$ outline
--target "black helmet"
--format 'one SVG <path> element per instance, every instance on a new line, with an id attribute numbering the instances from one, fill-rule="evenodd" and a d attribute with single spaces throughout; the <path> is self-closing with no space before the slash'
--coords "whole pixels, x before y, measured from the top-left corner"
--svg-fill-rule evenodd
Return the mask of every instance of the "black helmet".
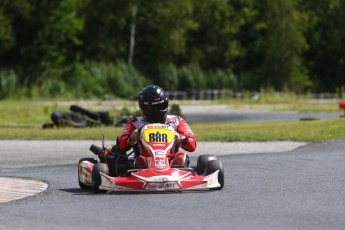
<path id="1" fill-rule="evenodd" d="M 155 85 L 151 85 L 142 89 L 139 94 L 138 103 L 142 114 L 146 122 L 153 123 L 165 123 L 168 110 L 168 100 L 167 96 L 165 92 L 161 87 Z"/>

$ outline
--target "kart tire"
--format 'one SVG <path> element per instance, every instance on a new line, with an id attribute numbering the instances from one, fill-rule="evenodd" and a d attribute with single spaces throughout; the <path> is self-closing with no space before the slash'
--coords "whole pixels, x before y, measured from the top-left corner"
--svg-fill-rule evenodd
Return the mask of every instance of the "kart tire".
<path id="1" fill-rule="evenodd" d="M 199 156 L 197 161 L 196 172 L 199 175 L 205 175 L 206 166 L 208 161 L 212 160 L 216 160 L 218 158 L 215 155 L 211 154 L 204 154 Z"/>
<path id="2" fill-rule="evenodd" d="M 96 112 L 91 111 L 81 107 L 77 105 L 71 105 L 70 107 L 70 111 L 77 113 L 81 113 L 79 114 L 84 115 L 94 120 L 98 120 L 100 117 L 98 113 Z"/>
<path id="3" fill-rule="evenodd" d="M 68 113 L 70 112 L 57 111 L 53 111 L 51 115 L 51 119 L 56 126 L 59 127 L 64 127 L 68 126 L 75 127 L 85 127 L 86 125 L 86 121 L 79 115 L 73 112 Z"/>
<path id="4" fill-rule="evenodd" d="M 83 161 L 88 161 L 94 164 L 98 163 L 96 159 L 92 158 L 81 158 L 78 162 L 78 182 L 81 189 L 89 189 L 92 187 L 87 185 L 86 185 L 81 182 L 80 179 L 79 164 Z"/>
<path id="5" fill-rule="evenodd" d="M 101 184 L 101 177 L 100 172 L 104 173 L 107 175 L 109 175 L 109 170 L 108 166 L 104 163 L 98 163 L 94 165 L 92 172 L 92 189 L 93 193 L 97 194 L 98 193 L 103 193 L 107 191 L 105 190 L 100 190 L 99 187 Z"/>
<path id="6" fill-rule="evenodd" d="M 224 184 L 224 170 L 222 164 L 220 160 L 212 160 L 207 162 L 205 175 L 209 175 L 219 170 L 218 177 L 218 181 L 221 186 L 216 188 L 212 188 L 211 190 L 221 190 L 223 188 Z"/>

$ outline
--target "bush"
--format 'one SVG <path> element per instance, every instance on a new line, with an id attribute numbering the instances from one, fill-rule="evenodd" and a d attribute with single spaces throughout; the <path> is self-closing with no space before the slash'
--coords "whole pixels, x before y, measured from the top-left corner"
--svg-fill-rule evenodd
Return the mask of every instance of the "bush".
<path id="1" fill-rule="evenodd" d="M 163 64 L 159 65 L 159 77 L 160 81 L 159 83 L 162 88 L 166 90 L 175 91 L 173 90 L 178 90 L 179 84 L 178 70 L 176 66 L 174 64 L 170 63 L 168 64 Z"/>
<path id="2" fill-rule="evenodd" d="M 86 62 L 84 63 L 75 63 L 66 67 L 62 66 L 58 66 L 46 68 L 42 73 L 37 84 L 39 85 L 39 96 L 50 97 L 64 96 L 62 97 L 70 96 L 79 98 L 104 97 L 110 95 L 123 98 L 130 97 L 138 93 L 139 90 L 149 83 L 138 71 L 122 62 L 117 64 L 109 63 Z"/>
<path id="3" fill-rule="evenodd" d="M 15 94 L 17 90 L 17 77 L 16 73 L 12 70 L 1 70 L 0 73 L 0 99 L 2 99 L 10 96 L 15 95 Z"/>
<path id="4" fill-rule="evenodd" d="M 66 86 L 65 82 L 61 80 L 61 76 L 62 76 L 64 71 L 63 69 L 55 68 L 50 68 L 52 69 L 47 69 L 41 74 L 40 79 L 40 88 L 41 90 L 39 91 L 37 96 L 50 97 L 57 97 L 66 94 Z"/>
<path id="5" fill-rule="evenodd" d="M 205 71 L 201 69 L 199 65 L 190 65 L 179 68 L 172 64 L 165 64 L 160 66 L 159 70 L 159 74 L 162 80 L 163 80 L 161 84 L 164 89 L 171 90 L 189 90 L 218 89 L 231 89 L 233 90 L 238 88 L 237 78 L 231 71 L 225 70 L 221 70 Z"/>
<path id="6" fill-rule="evenodd" d="M 182 113 L 179 105 L 177 104 L 173 104 L 170 106 L 169 113 L 169 114 L 178 115 L 178 116 L 182 116 Z"/>
<path id="7" fill-rule="evenodd" d="M 185 66 L 179 69 L 178 73 L 179 83 L 179 88 L 180 90 L 199 89 L 204 89 L 206 85 L 206 82 L 204 73 L 198 65 L 191 65 L 189 66 Z"/>
<path id="8" fill-rule="evenodd" d="M 4 98 L 12 96 L 12 94 L 21 92 L 25 95 L 31 97 L 39 97 L 52 98 L 56 97 L 69 98 L 90 98 L 95 97 L 102 98 L 111 96 L 123 98 L 131 98 L 139 92 L 144 87 L 152 83 L 133 67 L 123 62 L 114 63 L 94 62 L 87 61 L 83 63 L 75 62 L 65 66 L 58 64 L 46 63 L 43 67 L 43 71 L 30 80 L 29 78 L 22 78 L 26 81 L 20 81 L 21 85 L 18 86 L 19 82 L 15 71 L 0 71 L 0 98 Z M 162 64 L 159 69 L 160 80 L 153 84 L 158 84 L 166 90 L 182 90 L 225 89 L 235 90 L 237 87 L 237 79 L 231 71 L 216 70 L 207 72 L 202 70 L 199 65 L 190 65 L 177 68 L 173 63 L 168 64 Z"/>
<path id="9" fill-rule="evenodd" d="M 235 75 L 230 71 L 218 70 L 213 70 L 215 71 L 211 71 L 207 72 L 206 77 L 206 84 L 208 88 L 215 89 L 230 89 L 234 90 L 238 88 L 237 79 Z"/>
<path id="10" fill-rule="evenodd" d="M 127 98 L 137 94 L 142 88 L 149 84 L 149 81 L 143 76 L 133 67 L 129 66 L 122 62 L 121 62 L 116 65 L 109 65 L 107 71 L 108 69 L 107 76 L 107 81 L 108 87 L 112 94 L 123 98 Z"/>

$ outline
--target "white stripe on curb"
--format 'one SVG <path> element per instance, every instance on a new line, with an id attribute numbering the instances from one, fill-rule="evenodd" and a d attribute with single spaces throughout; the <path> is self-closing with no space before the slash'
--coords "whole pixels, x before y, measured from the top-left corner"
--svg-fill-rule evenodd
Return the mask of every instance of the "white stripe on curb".
<path id="1" fill-rule="evenodd" d="M 49 185 L 43 182 L 42 182 L 29 179 L 13 178 L 9 177 L 0 177 L 0 203 L 3 203 L 28 197 L 35 195 L 47 189 Z"/>

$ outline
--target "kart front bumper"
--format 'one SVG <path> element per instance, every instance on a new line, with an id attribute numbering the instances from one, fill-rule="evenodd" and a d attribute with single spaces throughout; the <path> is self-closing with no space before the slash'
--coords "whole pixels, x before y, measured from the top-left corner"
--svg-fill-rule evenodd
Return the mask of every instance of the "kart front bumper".
<path id="1" fill-rule="evenodd" d="M 204 190 L 217 188 L 221 187 L 221 186 L 218 180 L 218 176 L 219 170 L 207 176 L 195 175 L 191 173 L 181 176 L 159 175 L 148 177 L 144 177 L 133 174 L 129 177 L 111 177 L 103 173 L 100 173 L 102 181 L 99 189 L 111 191 L 172 191 L 195 190 Z"/>

